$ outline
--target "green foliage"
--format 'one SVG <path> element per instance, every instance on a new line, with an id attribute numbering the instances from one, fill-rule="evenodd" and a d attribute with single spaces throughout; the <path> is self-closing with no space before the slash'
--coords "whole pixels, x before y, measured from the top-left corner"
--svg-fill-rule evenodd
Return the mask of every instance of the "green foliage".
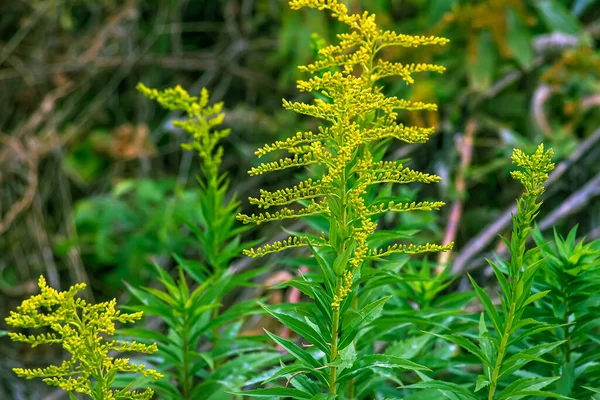
<path id="1" fill-rule="evenodd" d="M 159 92 L 139 84 L 140 91 L 169 109 L 185 111 L 190 119 L 175 121 L 174 125 L 182 128 L 192 136 L 193 142 L 182 147 L 187 150 L 196 150 L 200 156 L 202 176 L 197 179 L 200 185 L 196 211 L 198 219 L 182 217 L 186 226 L 196 236 L 202 257 L 202 261 L 192 261 L 173 255 L 178 263 L 179 276 L 176 282 L 161 268 L 157 267 L 162 290 L 147 287 L 140 290 L 129 284 L 129 290 L 142 304 L 131 308 L 162 319 L 168 329 L 166 335 L 147 329 L 122 331 L 126 335 L 145 337 L 158 341 L 157 368 L 169 378 L 155 385 L 157 391 L 166 399 L 195 399 L 201 397 L 208 399 L 230 398 L 226 392 L 239 391 L 252 377 L 253 371 L 273 363 L 275 358 L 261 341 L 251 338 L 242 339 L 237 337 L 242 325 L 239 320 L 257 312 L 255 301 L 240 302 L 222 313 L 220 301 L 228 293 L 242 286 L 252 286 L 252 278 L 263 273 L 261 269 L 236 275 L 231 269 L 231 261 L 240 256 L 243 249 L 250 247 L 252 243 L 241 243 L 241 235 L 247 228 L 236 226 L 236 216 L 239 212 L 239 202 L 234 198 L 228 198 L 229 181 L 225 175 L 218 176 L 223 153 L 219 142 L 229 134 L 229 130 L 214 130 L 223 120 L 222 103 L 208 107 L 209 93 L 203 88 L 200 98 L 193 97 L 180 87 Z M 208 340 L 211 349 L 205 351 L 199 350 Z M 188 276 L 197 287 L 190 288 Z M 241 370 L 240 365 L 247 365 Z M 254 353 L 260 350 L 260 355 Z"/>
<path id="2" fill-rule="evenodd" d="M 161 289 L 151 288 L 139 289 L 129 286 L 129 291 L 143 304 L 129 308 L 149 316 L 161 317 L 167 328 L 166 334 L 150 329 L 134 329 L 120 330 L 119 334 L 156 341 L 159 347 L 155 359 L 150 361 L 167 377 L 153 386 L 162 399 L 194 399 L 198 398 L 215 399 L 229 398 L 224 391 L 237 391 L 253 374 L 253 370 L 261 367 L 261 363 L 267 359 L 269 348 L 260 341 L 250 337 L 245 339 L 236 337 L 242 325 L 236 321 L 253 313 L 255 309 L 254 302 L 240 302 L 222 314 L 215 316 L 214 312 L 220 305 L 214 300 L 236 287 L 237 282 L 226 282 L 210 276 L 195 288 L 191 289 L 186 281 L 186 273 L 197 278 L 207 272 L 191 261 L 180 260 L 179 276 L 176 282 L 164 270 L 157 268 Z M 206 338 L 210 338 L 212 349 L 204 351 L 200 349 Z M 266 359 L 258 360 L 251 354 L 259 350 L 263 351 Z M 251 365 L 252 369 L 237 370 L 236 366 L 242 363 Z M 219 337 L 212 336 L 220 330 Z M 223 380 L 229 374 L 229 379 Z"/>
<path id="3" fill-rule="evenodd" d="M 201 250 L 199 243 L 182 228 L 182 220 L 197 223 L 203 219 L 200 195 L 197 190 L 178 188 L 174 180 L 129 179 L 119 182 L 108 195 L 89 198 L 77 204 L 74 211 L 74 219 L 78 234 L 77 238 L 64 239 L 57 245 L 58 254 L 67 254 L 75 249 L 79 249 L 87 269 L 102 286 L 97 290 L 106 295 L 112 296 L 123 280 L 135 286 L 146 283 L 151 277 L 154 271 L 152 264 L 155 260 L 167 259 L 173 253 L 198 254 Z"/>
<path id="4" fill-rule="evenodd" d="M 536 303 L 535 316 L 548 323 L 554 324 L 556 328 L 545 332 L 538 340 L 545 341 L 560 341 L 564 342 L 555 351 L 555 365 L 548 365 L 548 372 L 562 378 L 555 383 L 555 393 L 575 398 L 584 398 L 590 394 L 586 388 L 600 387 L 600 376 L 597 366 L 600 359 L 600 347 L 598 339 L 598 333 L 600 306 L 600 240 L 586 243 L 584 239 L 576 241 L 577 228 L 573 228 L 566 238 L 559 236 L 555 230 L 553 242 L 546 242 L 538 230 L 533 236 L 540 247 L 543 266 L 541 279 L 535 284 L 535 290 L 539 293 L 550 292 Z"/>
<path id="5" fill-rule="evenodd" d="M 9 337 L 14 341 L 29 344 L 33 347 L 44 344 L 59 344 L 72 356 L 59 366 L 31 369 L 14 368 L 14 372 L 20 377 L 29 379 L 42 378 L 45 383 L 51 386 L 56 386 L 69 393 L 71 398 L 75 398 L 74 393 L 84 394 L 96 400 L 127 399 L 150 399 L 154 392 L 149 388 L 144 391 L 129 390 L 136 383 L 132 380 L 124 389 L 112 389 L 118 373 L 137 373 L 155 380 L 161 379 L 163 375 L 142 365 L 131 363 L 128 358 L 116 358 L 108 352 L 130 352 L 153 353 L 157 352 L 157 347 L 154 343 L 150 345 L 116 340 L 106 340 L 105 337 L 115 335 L 115 322 L 128 323 L 141 319 L 142 312 L 128 314 L 115 310 L 116 300 L 92 305 L 75 296 L 86 287 L 85 283 L 76 285 L 65 292 L 59 292 L 47 285 L 44 278 L 40 277 L 38 284 L 41 293 L 26 300 L 6 318 L 6 323 L 14 327 L 28 329 L 50 328 L 53 332 L 27 335 L 21 333 L 9 332 Z"/>
<path id="6" fill-rule="evenodd" d="M 536 200 L 544 193 L 544 184 L 555 165 L 550 162 L 553 155 L 552 150 L 544 151 L 544 146 L 540 145 L 534 155 L 528 156 L 516 148 L 513 154 L 513 163 L 523 170 L 512 171 L 511 175 L 524 186 L 525 192 L 517 203 L 517 213 L 513 217 L 513 229 L 510 241 L 505 241 L 511 255 L 509 263 L 499 263 L 489 262 L 500 285 L 501 291 L 500 299 L 501 309 L 497 310 L 488 294 L 470 277 L 472 283 L 484 310 L 481 316 L 476 344 L 464 335 L 453 334 L 436 336 L 457 344 L 474 355 L 483 366 L 483 374 L 477 377 L 475 391 L 486 390 L 488 400 L 519 398 L 527 396 L 542 396 L 560 398 L 566 398 L 558 394 L 542 390 L 561 378 L 560 376 L 549 378 L 527 376 L 514 379 L 515 373 L 522 372 L 531 361 L 549 363 L 541 356 L 554 350 L 566 341 L 562 340 L 534 345 L 531 341 L 535 334 L 557 328 L 559 326 L 537 319 L 533 316 L 523 317 L 528 305 L 542 299 L 550 291 L 532 292 L 534 279 L 543 263 L 538 256 L 541 251 L 540 246 L 526 250 L 527 241 L 533 232 L 533 222 L 538 213 L 541 203 Z M 464 392 L 464 387 L 443 386 L 443 383 L 435 383 L 440 389 L 458 394 Z M 420 388 L 435 388 L 433 383 L 424 383 L 412 386 Z M 502 383 L 510 378 L 511 382 L 500 390 Z M 472 398 L 478 398 L 473 395 L 468 395 Z"/>
<path id="7" fill-rule="evenodd" d="M 350 14 L 345 5 L 337 1 L 311 0 L 295 0 L 289 2 L 291 9 L 312 8 L 329 11 L 333 17 L 350 28 L 350 33 L 338 34 L 339 45 L 319 46 L 317 62 L 299 68 L 312 75 L 311 79 L 298 81 L 300 91 L 313 93 L 316 98 L 312 104 L 283 100 L 283 108 L 327 121 L 315 132 L 301 132 L 285 140 L 266 145 L 255 153 L 259 158 L 276 151 L 287 151 L 291 156 L 277 161 L 264 163 L 248 171 L 252 176 L 299 167 L 314 167 L 314 178 L 309 178 L 290 188 L 274 191 L 260 190 L 260 198 L 251 198 L 250 203 L 264 209 L 282 207 L 275 212 L 238 216 L 242 222 L 260 224 L 267 222 L 320 216 L 326 219 L 326 231 L 318 237 L 302 233 L 245 253 L 250 257 L 260 257 L 291 248 L 309 247 L 317 261 L 321 276 L 319 282 L 296 281 L 292 284 L 315 302 L 293 307 L 265 307 L 267 312 L 325 354 L 325 358 L 316 359 L 292 343 L 284 344 L 283 339 L 269 333 L 271 337 L 290 352 L 298 361 L 282 368 L 269 381 L 285 376 L 296 391 L 287 396 L 315 396 L 327 387 L 332 396 L 344 393 L 353 398 L 355 381 L 380 370 L 401 371 L 420 371 L 428 368 L 403 358 L 386 354 L 372 354 L 374 342 L 360 343 L 361 336 L 381 314 L 389 297 L 371 299 L 366 303 L 359 295 L 360 278 L 365 274 L 367 265 L 399 255 L 443 251 L 451 248 L 452 244 L 441 246 L 432 244 L 398 243 L 394 232 L 377 231 L 377 220 L 384 214 L 438 210 L 444 203 L 427 201 L 404 203 L 393 197 L 385 201 L 373 201 L 371 195 L 379 185 L 440 182 L 440 177 L 412 170 L 399 161 L 379 161 L 378 145 L 394 139 L 410 143 L 425 143 L 435 129 L 409 126 L 397 122 L 400 111 L 435 110 L 435 105 L 384 96 L 379 80 L 390 77 L 399 77 L 407 84 L 414 84 L 414 74 L 424 72 L 443 72 L 445 68 L 432 64 L 403 64 L 386 61 L 381 58 L 381 50 L 391 47 L 417 47 L 427 45 L 443 45 L 448 41 L 444 38 L 401 35 L 378 28 L 373 14 Z M 282 388 L 277 394 L 283 395 L 287 388 Z M 288 207 L 298 203 L 302 208 Z M 260 390 L 252 394 L 267 394 Z"/>

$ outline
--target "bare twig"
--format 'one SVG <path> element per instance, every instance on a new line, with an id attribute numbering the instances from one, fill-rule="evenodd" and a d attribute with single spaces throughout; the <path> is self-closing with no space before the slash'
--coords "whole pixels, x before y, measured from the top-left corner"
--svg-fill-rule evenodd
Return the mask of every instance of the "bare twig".
<path id="1" fill-rule="evenodd" d="M 0 133 L 0 143 L 4 144 L 8 147 L 21 159 L 27 164 L 27 175 L 28 185 L 26 190 L 21 199 L 13 204 L 4 216 L 0 221 L 0 235 L 2 235 L 10 226 L 16 217 L 31 205 L 36 192 L 38 182 L 37 171 L 37 162 L 35 157 L 29 154 L 16 138 L 6 135 Z"/>
<path id="2" fill-rule="evenodd" d="M 535 121 L 542 131 L 546 137 L 552 136 L 552 129 L 549 122 L 548 118 L 544 109 L 545 105 L 554 92 L 554 91 L 550 86 L 546 84 L 542 84 L 535 90 L 534 95 L 532 101 L 532 112 Z"/>
<path id="3" fill-rule="evenodd" d="M 555 209 L 540 222 L 539 227 L 542 231 L 553 226 L 559 221 L 576 212 L 591 201 L 595 197 L 600 196 L 600 172 L 596 176 L 589 181 L 580 189 L 568 197 L 560 206 Z"/>
<path id="4" fill-rule="evenodd" d="M 443 241 L 444 244 L 448 244 L 454 241 L 460 224 L 464 203 L 464 198 L 467 186 L 466 179 L 467 172 L 471 164 L 473 148 L 474 138 L 477 128 L 477 123 L 475 119 L 470 119 L 467 123 L 464 136 L 458 144 L 461 157 L 461 161 L 456 175 L 455 184 L 457 195 L 457 199 L 453 202 L 449 219 Z M 440 253 L 438 260 L 438 265 L 437 270 L 439 274 L 445 269 L 452 253 L 449 251 Z"/>
<path id="5" fill-rule="evenodd" d="M 30 30 L 36 26 L 40 19 L 46 12 L 52 3 L 47 1 L 45 4 L 41 3 L 42 5 L 36 12 L 32 17 L 30 22 L 25 27 L 20 29 L 11 39 L 7 45 L 3 48 L 0 54 L 0 64 L 2 64 L 17 47 L 24 38 L 29 34 Z"/>
<path id="6" fill-rule="evenodd" d="M 67 95 L 71 91 L 74 86 L 70 82 L 57 88 L 44 96 L 38 108 L 27 121 L 27 122 L 15 129 L 13 136 L 18 137 L 26 136 L 31 133 L 37 130 L 41 125 L 55 109 L 56 101 Z"/>

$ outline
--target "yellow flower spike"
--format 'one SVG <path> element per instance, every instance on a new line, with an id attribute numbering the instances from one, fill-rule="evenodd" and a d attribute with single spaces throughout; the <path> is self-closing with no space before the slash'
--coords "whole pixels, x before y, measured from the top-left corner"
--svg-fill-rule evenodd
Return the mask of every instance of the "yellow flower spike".
<path id="1" fill-rule="evenodd" d="M 142 317 L 142 313 L 127 314 L 116 310 L 116 300 L 95 304 L 91 304 L 74 297 L 85 288 L 86 284 L 76 284 L 65 292 L 59 292 L 48 286 L 44 278 L 40 277 L 38 284 L 42 292 L 26 300 L 6 318 L 7 325 L 24 329 L 48 328 L 54 332 L 28 335 L 12 332 L 7 333 L 11 340 L 29 344 L 33 347 L 43 344 L 60 344 L 72 356 L 60 365 L 31 369 L 16 368 L 12 370 L 19 376 L 27 379 L 40 378 L 48 385 L 58 387 L 70 393 L 79 393 L 103 400 L 115 398 L 118 391 L 118 398 L 139 399 L 150 399 L 154 393 L 149 388 L 143 392 L 116 390 L 110 389 L 116 373 L 138 373 L 153 379 L 162 379 L 161 374 L 142 365 L 130 364 L 129 359 L 109 357 L 109 352 L 129 352 L 154 353 L 158 350 L 156 344 L 147 345 L 139 343 L 114 340 L 106 340 L 106 336 L 114 335 L 115 329 L 115 322 L 128 323 L 138 320 Z M 101 387 L 102 397 L 98 397 L 97 387 Z"/>
<path id="2" fill-rule="evenodd" d="M 339 255 L 352 248 L 345 269 L 335 270 L 339 278 L 345 279 L 345 273 L 359 268 L 366 259 L 380 259 L 395 253 L 413 254 L 447 250 L 452 246 L 393 244 L 383 250 L 369 248 L 368 239 L 377 230 L 376 216 L 388 212 L 431 211 L 438 210 L 445 204 L 441 202 L 426 202 L 375 204 L 367 203 L 367 195 L 370 187 L 377 184 L 435 183 L 440 181 L 440 177 L 414 170 L 394 161 L 373 161 L 369 151 L 380 141 L 394 139 L 409 143 L 425 143 L 434 132 L 434 128 L 409 126 L 398 121 L 399 113 L 424 110 L 437 111 L 436 104 L 411 101 L 385 95 L 379 80 L 397 76 L 407 84 L 415 84 L 416 76 L 423 72 L 444 73 L 445 67 L 425 63 L 405 64 L 381 59 L 381 50 L 392 45 L 410 48 L 448 44 L 448 39 L 431 36 L 411 36 L 383 30 L 377 26 L 375 15 L 369 13 L 351 14 L 340 0 L 292 0 L 288 3 L 292 9 L 311 8 L 329 12 L 332 16 L 348 26 L 350 32 L 337 34 L 338 43 L 319 46 L 318 61 L 298 69 L 312 75 L 297 84 L 299 91 L 319 93 L 322 97 L 307 103 L 283 100 L 283 107 L 288 110 L 323 120 L 317 132 L 299 132 L 287 139 L 268 144 L 257 150 L 255 154 L 260 158 L 277 151 L 286 151 L 290 156 L 260 164 L 249 171 L 252 176 L 293 168 L 303 168 L 318 164 L 321 176 L 307 179 L 292 187 L 272 191 L 260 190 L 259 198 L 249 198 L 250 203 L 264 210 L 274 208 L 278 210 L 249 215 L 239 214 L 238 219 L 244 223 L 262 224 L 267 222 L 321 215 L 329 219 L 332 232 L 342 237 L 332 238 L 325 232 L 320 239 L 301 237 L 292 238 L 245 251 L 248 256 L 259 257 L 285 250 L 306 246 L 333 246 Z M 345 282 L 332 295 L 335 309 L 345 297 Z M 301 203 L 300 209 L 292 206 L 297 203 Z"/>
<path id="3" fill-rule="evenodd" d="M 554 154 L 552 148 L 545 152 L 543 144 L 540 144 L 534 154 L 529 156 L 519 149 L 514 149 L 512 156 L 512 163 L 524 169 L 524 171 L 515 171 L 511 172 L 512 177 L 519 180 L 526 190 L 525 196 L 539 197 L 544 191 L 543 184 L 547 181 L 549 172 L 554 169 L 554 165 L 551 161 Z"/>
<path id="4" fill-rule="evenodd" d="M 354 278 L 353 274 L 349 271 L 345 271 L 344 275 L 344 279 L 342 285 L 338 289 L 337 293 L 335 294 L 333 302 L 331 304 L 332 309 L 339 309 L 341 303 L 352 291 L 353 278 Z"/>
<path id="5" fill-rule="evenodd" d="M 230 135 L 230 129 L 215 130 L 215 128 L 223 123 L 225 116 L 222 112 L 223 103 L 219 103 L 209 106 L 209 91 L 203 87 L 199 98 L 191 95 L 179 85 L 174 88 L 168 88 L 161 92 L 155 89 L 150 89 L 140 82 L 136 88 L 146 97 L 157 102 L 166 109 L 184 111 L 190 119 L 173 121 L 173 125 L 184 130 L 192 136 L 193 142 L 181 146 L 185 149 L 197 151 L 207 169 L 207 176 L 217 180 L 219 166 L 222 161 L 223 149 L 218 145 L 219 141 Z"/>

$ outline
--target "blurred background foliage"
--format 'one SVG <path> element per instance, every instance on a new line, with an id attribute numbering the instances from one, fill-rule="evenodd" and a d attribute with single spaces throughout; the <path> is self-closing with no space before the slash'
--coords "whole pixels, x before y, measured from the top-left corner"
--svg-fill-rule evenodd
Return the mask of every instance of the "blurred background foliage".
<path id="1" fill-rule="evenodd" d="M 122 283 L 145 284 L 154 276 L 153 262 L 167 269 L 174 267 L 173 252 L 189 259 L 201 258 L 200 246 L 185 224 L 200 221 L 196 155 L 180 150 L 187 138 L 171 124 L 179 115 L 148 102 L 134 89 L 138 82 L 161 88 L 179 84 L 197 95 L 203 86 L 211 91 L 213 101 L 225 101 L 226 125 L 232 132 L 225 142 L 224 167 L 239 198 L 282 186 L 267 177 L 248 180 L 245 172 L 256 163 L 252 151 L 261 144 L 286 137 L 295 131 L 315 129 L 315 122 L 282 110 L 281 98 L 303 99 L 293 84 L 299 76 L 296 66 L 311 60 L 319 43 L 328 42 L 341 28 L 317 12 L 291 12 L 282 0 L 98 0 L 4 0 L 0 5 L 0 304 L 1 316 L 35 291 L 38 275 L 44 274 L 52 286 L 63 289 L 76 282 L 88 282 L 97 300 L 116 296 L 122 304 L 131 298 Z M 564 236 L 577 224 L 577 234 L 592 239 L 600 234 L 600 0 L 347 0 L 350 9 L 375 12 L 382 27 L 409 34 L 446 36 L 452 41 L 447 47 L 416 52 L 393 48 L 388 55 L 405 63 L 434 61 L 447 67 L 445 75 L 425 76 L 412 88 L 391 79 L 387 87 L 391 95 L 440 104 L 439 113 L 411 113 L 411 125 L 436 125 L 439 133 L 427 145 L 391 145 L 388 158 L 410 158 L 417 169 L 435 172 L 444 178 L 443 184 L 427 189 L 419 196 L 444 200 L 449 204 L 437 218 L 408 215 L 390 222 L 402 230 L 421 230 L 423 239 L 456 241 L 455 254 L 445 254 L 434 264 L 442 265 L 451 260 L 453 272 L 473 271 L 488 277 L 482 255 L 506 252 L 497 235 L 509 231 L 510 211 L 520 190 L 509 178 L 510 155 L 514 146 L 531 153 L 541 141 L 556 151 L 557 170 L 551 176 L 539 225 L 543 231 L 553 227 Z M 0 361 L 0 396 L 25 390 L 8 371 L 15 362 Z M 2 341 L 0 360 L 16 359 L 24 363 L 40 356 Z M 271 226 L 246 233 L 246 240 L 278 236 L 277 227 Z M 295 274 L 296 265 L 279 265 L 266 277 L 271 284 L 281 279 L 282 267 Z M 234 266 L 242 271 L 253 266 L 249 259 L 239 259 Z M 228 302 L 263 293 L 235 293 Z M 410 199 L 417 193 L 403 189 L 401 196 Z"/>

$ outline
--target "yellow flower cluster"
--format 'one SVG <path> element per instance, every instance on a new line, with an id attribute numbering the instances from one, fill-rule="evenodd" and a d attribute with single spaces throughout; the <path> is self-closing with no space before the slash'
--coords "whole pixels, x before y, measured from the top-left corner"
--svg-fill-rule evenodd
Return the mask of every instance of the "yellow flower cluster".
<path id="1" fill-rule="evenodd" d="M 70 393 L 81 393 L 96 399 L 150 399 L 154 392 L 150 389 L 140 392 L 126 389 L 116 390 L 110 389 L 117 373 L 139 373 L 146 377 L 157 380 L 163 378 L 161 374 L 144 366 L 131 363 L 129 359 L 109 357 L 109 352 L 132 352 L 153 353 L 157 351 L 156 344 L 148 345 L 139 343 L 114 340 L 108 341 L 104 338 L 115 334 L 115 322 L 130 323 L 141 319 L 142 313 L 122 313 L 116 309 L 116 300 L 91 305 L 81 298 L 75 298 L 76 294 L 86 288 L 85 284 L 74 285 L 67 292 L 59 292 L 49 286 L 41 276 L 38 283 L 41 293 L 26 300 L 6 318 L 7 325 L 26 329 L 49 328 L 54 332 L 35 335 L 25 335 L 21 333 L 9 332 L 9 337 L 14 341 L 27 343 L 34 347 L 41 344 L 60 344 L 71 355 L 71 359 L 65 361 L 59 366 L 31 369 L 14 368 L 14 372 L 19 376 L 29 379 L 40 378 L 49 385 L 58 387 Z"/>
<path id="2" fill-rule="evenodd" d="M 373 205 L 369 208 L 368 213 L 370 215 L 375 215 L 382 214 L 388 212 L 393 212 L 422 211 L 436 211 L 442 208 L 446 204 L 443 202 L 429 202 L 425 201 L 421 202 L 401 203 L 396 203 L 393 201 L 391 201 L 386 204 Z"/>
<path id="3" fill-rule="evenodd" d="M 554 154 L 552 148 L 545 152 L 543 144 L 540 144 L 534 154 L 529 156 L 519 149 L 514 149 L 512 156 L 512 163 L 524 169 L 524 171 L 515 171 L 511 172 L 512 177 L 521 182 L 526 191 L 525 196 L 539 197 L 544 191 L 544 184 L 549 177 L 548 173 L 554 169 L 554 165 L 551 161 Z"/>
<path id="4" fill-rule="evenodd" d="M 330 215 L 328 204 L 324 201 L 316 203 L 313 199 L 308 206 L 295 210 L 287 208 L 282 208 L 274 213 L 264 212 L 266 213 L 253 214 L 249 216 L 242 214 L 238 218 L 243 224 L 253 223 L 257 225 L 273 221 L 289 219 L 294 219 L 317 215 Z"/>
<path id="5" fill-rule="evenodd" d="M 341 303 L 352 291 L 351 289 L 353 281 L 354 276 L 353 276 L 352 272 L 347 270 L 344 274 L 344 279 L 342 285 L 339 286 L 335 295 L 333 301 L 331 305 L 333 309 L 339 309 Z"/>
<path id="6" fill-rule="evenodd" d="M 222 112 L 223 106 L 222 102 L 209 106 L 209 91 L 203 87 L 200 97 L 190 96 L 187 91 L 178 85 L 174 88 L 170 88 L 160 91 L 146 87 L 143 83 L 138 83 L 137 88 L 142 94 L 151 100 L 155 100 L 165 108 L 171 110 L 184 111 L 190 119 L 173 121 L 174 126 L 182 129 L 192 135 L 194 142 L 182 145 L 185 150 L 196 150 L 204 161 L 207 170 L 205 175 L 216 178 L 218 174 L 218 168 L 222 161 L 223 148 L 218 145 L 219 141 L 227 137 L 230 133 L 230 129 L 214 130 L 217 126 L 222 124 L 225 117 Z"/>
<path id="7" fill-rule="evenodd" d="M 415 102 L 386 95 L 379 83 L 383 78 L 398 77 L 408 84 L 415 83 L 414 75 L 425 72 L 443 73 L 446 68 L 432 64 L 404 64 L 381 59 L 381 50 L 392 45 L 412 48 L 428 45 L 446 45 L 447 39 L 430 36 L 411 36 L 383 30 L 378 27 L 373 14 L 350 14 L 346 6 L 339 0 L 293 0 L 288 3 L 292 9 L 309 8 L 327 11 L 336 19 L 348 26 L 349 32 L 337 35 L 338 44 L 320 46 L 317 61 L 299 69 L 312 75 L 307 79 L 299 81 L 297 86 L 300 91 L 318 94 L 310 104 L 283 100 L 283 108 L 323 120 L 317 132 L 299 132 L 287 139 L 266 145 L 255 152 L 259 158 L 276 151 L 286 151 L 292 156 L 261 164 L 250 170 L 250 176 L 295 167 L 318 166 L 319 178 L 305 180 L 293 187 L 272 191 L 260 190 L 260 198 L 250 198 L 250 203 L 264 209 L 272 207 L 285 207 L 276 212 L 254 215 L 239 215 L 238 219 L 244 223 L 257 223 L 319 215 L 329 219 L 330 229 L 320 239 L 294 238 L 258 249 L 245 251 L 248 256 L 257 257 L 286 249 L 304 246 L 329 246 L 344 258 L 344 265 L 335 271 L 341 283 L 332 295 L 335 309 L 351 291 L 353 273 L 367 259 L 378 259 L 397 252 L 408 254 L 447 250 L 450 246 L 394 244 L 384 251 L 369 250 L 369 238 L 378 228 L 373 216 L 387 212 L 426 211 L 437 210 L 444 204 L 440 202 L 370 204 L 370 186 L 383 183 L 432 183 L 440 181 L 439 177 L 410 169 L 401 163 L 373 160 L 371 149 L 383 140 L 395 139 L 408 143 L 425 143 L 434 132 L 434 128 L 407 126 L 397 121 L 400 114 L 408 111 L 437 110 L 436 104 Z M 296 209 L 287 206 L 299 202 L 303 208 Z"/>
<path id="8" fill-rule="evenodd" d="M 254 249 L 244 250 L 244 254 L 250 257 L 255 258 L 264 256 L 268 254 L 274 253 L 289 249 L 303 247 L 307 246 L 309 242 L 308 238 L 304 237 L 290 237 L 284 240 L 275 242 L 271 244 L 267 244 L 260 248 Z"/>
<path id="9" fill-rule="evenodd" d="M 396 244 L 388 246 L 385 250 L 379 249 L 371 249 L 367 258 L 375 260 L 380 260 L 393 254 L 418 254 L 428 252 L 440 252 L 447 251 L 452 249 L 453 245 L 452 243 L 443 246 L 428 243 L 424 245 L 404 244 Z"/>
<path id="10" fill-rule="evenodd" d="M 529 156 L 519 149 L 513 149 L 512 162 L 523 170 L 512 171 L 511 174 L 513 178 L 517 180 L 524 186 L 525 190 L 522 196 L 517 200 L 517 212 L 513 219 L 513 236 L 511 240 L 512 245 L 518 244 L 521 256 L 513 257 L 509 266 L 510 276 L 517 279 L 524 273 L 523 267 L 523 256 L 527 240 L 533 231 L 533 223 L 542 203 L 537 200 L 545 191 L 544 185 L 549 177 L 549 173 L 555 168 L 552 159 L 554 153 L 552 149 L 545 150 L 543 144 L 540 144 L 534 154 Z"/>
<path id="11" fill-rule="evenodd" d="M 283 206 L 291 204 L 298 201 L 312 199 L 325 196 L 329 191 L 329 187 L 320 181 L 314 181 L 310 178 L 305 181 L 301 182 L 297 185 L 291 188 L 282 189 L 272 192 L 260 189 L 260 198 L 250 198 L 249 200 L 250 204 L 256 205 L 260 208 L 267 209 L 273 206 Z M 237 219 L 243 219 L 242 215 Z"/>

